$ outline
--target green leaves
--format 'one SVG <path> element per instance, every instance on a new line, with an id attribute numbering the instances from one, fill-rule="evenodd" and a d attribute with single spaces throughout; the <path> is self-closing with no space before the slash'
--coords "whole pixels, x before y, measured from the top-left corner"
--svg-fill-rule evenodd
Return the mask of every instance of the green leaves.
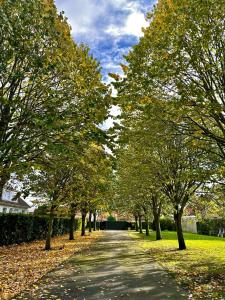
<path id="1" fill-rule="evenodd" d="M 144 35 L 139 42 L 126 57 L 127 64 L 123 69 L 125 77 L 117 78 L 114 74 L 115 86 L 118 90 L 118 96 L 117 103 L 122 109 L 118 157 L 118 185 L 122 199 L 127 199 L 127 203 L 142 204 L 156 191 L 160 191 L 180 214 L 184 208 L 196 191 L 203 189 L 203 182 L 208 186 L 208 181 L 212 181 L 212 175 L 219 177 L 217 170 L 218 165 L 224 165 L 225 126 L 224 117 L 224 84 L 221 80 L 224 57 L 224 18 L 222 12 L 225 2 L 217 0 L 203 1 L 186 1 L 160 0 L 149 16 L 150 26 L 144 30 Z"/>
<path id="2" fill-rule="evenodd" d="M 41 172 L 40 183 L 45 194 L 52 194 L 57 180 L 67 172 L 70 181 L 70 173 L 82 158 L 84 152 L 89 149 L 89 141 L 96 142 L 100 145 L 106 143 L 107 136 L 97 126 L 106 119 L 111 100 L 109 96 L 107 87 L 102 83 L 98 64 L 89 54 L 89 50 L 85 45 L 77 46 L 70 35 L 70 27 L 62 14 L 58 15 L 52 1 L 17 1 L 4 0 L 0 6 L 0 38 L 2 42 L 2 50 L 0 54 L 0 140 L 0 191 L 10 177 L 10 173 L 15 172 L 19 176 L 29 174 L 32 165 Z M 70 163 L 67 168 L 64 164 L 65 160 Z"/>

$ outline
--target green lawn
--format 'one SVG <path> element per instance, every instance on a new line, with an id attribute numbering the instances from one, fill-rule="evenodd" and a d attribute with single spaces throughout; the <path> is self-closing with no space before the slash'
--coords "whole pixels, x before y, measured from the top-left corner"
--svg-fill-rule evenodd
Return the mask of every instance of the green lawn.
<path id="1" fill-rule="evenodd" d="M 177 251 L 178 246 L 176 234 L 175 232 L 169 232 L 165 231 L 163 234 L 163 240 L 159 241 L 155 241 L 155 233 L 151 232 L 150 237 L 134 232 L 130 232 L 130 235 L 138 240 L 140 246 L 148 251 L 151 256 L 152 256 L 175 277 L 177 281 L 188 289 L 190 295 L 190 299 L 205 299 L 209 300 L 216 299 L 225 299 L 225 238 L 221 238 L 195 234 L 185 233 L 186 244 L 188 249 L 184 251 Z"/>

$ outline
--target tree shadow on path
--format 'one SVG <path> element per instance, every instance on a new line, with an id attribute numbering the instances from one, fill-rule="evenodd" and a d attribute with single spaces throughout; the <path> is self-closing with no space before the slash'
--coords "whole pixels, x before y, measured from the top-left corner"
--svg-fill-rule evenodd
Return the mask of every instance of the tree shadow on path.
<path id="1" fill-rule="evenodd" d="M 177 300 L 187 299 L 183 291 L 179 290 L 173 278 L 160 267 L 149 255 L 149 254 L 136 246 L 136 242 L 129 237 L 126 231 L 110 231 L 105 233 L 104 237 L 88 250 L 78 255 L 75 255 L 65 263 L 44 277 L 40 282 L 37 289 L 31 292 L 25 292 L 13 299 L 36 299 L 34 300 L 43 299 L 104 300 L 120 299 L 139 300 L 164 300 L 168 299 Z"/>

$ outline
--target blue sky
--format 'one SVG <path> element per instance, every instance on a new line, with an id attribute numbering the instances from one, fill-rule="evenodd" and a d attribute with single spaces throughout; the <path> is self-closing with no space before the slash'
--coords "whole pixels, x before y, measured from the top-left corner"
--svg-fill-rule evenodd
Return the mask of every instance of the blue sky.
<path id="1" fill-rule="evenodd" d="M 147 26 L 147 23 L 145 17 L 146 12 L 150 10 L 156 0 L 55 0 L 58 11 L 64 11 L 72 28 L 72 34 L 75 41 L 79 43 L 84 42 L 90 47 L 90 51 L 97 60 L 100 61 L 102 68 L 103 79 L 106 83 L 109 80 L 107 75 L 109 72 L 122 73 L 119 65 L 123 59 L 123 55 L 127 54 L 132 45 L 136 44 L 139 38 L 142 34 L 141 28 Z"/>

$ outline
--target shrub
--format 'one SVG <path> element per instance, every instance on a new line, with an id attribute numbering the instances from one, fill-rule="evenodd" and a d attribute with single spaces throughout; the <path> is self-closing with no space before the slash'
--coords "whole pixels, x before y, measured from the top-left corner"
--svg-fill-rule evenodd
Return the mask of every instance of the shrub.
<path id="1" fill-rule="evenodd" d="M 160 223 L 161 229 L 162 231 L 166 230 L 171 231 L 176 231 L 176 226 L 174 220 L 172 218 L 164 217 L 162 218 L 160 218 Z M 152 225 L 150 226 L 152 230 L 155 230 L 155 226 L 154 222 L 150 224 Z"/>
<path id="2" fill-rule="evenodd" d="M 111 215 L 109 217 L 108 215 L 107 221 L 111 222 L 115 222 L 116 220 L 116 218 Z"/>
<path id="3" fill-rule="evenodd" d="M 34 240 L 38 240 L 45 239 L 48 226 L 48 216 L 40 216 L 17 214 L 2 214 L 0 217 L 0 245 L 20 244 L 20 243 L 33 241 Z M 52 236 L 62 235 L 69 232 L 70 219 L 66 218 L 55 218 L 53 225 L 53 231 Z M 78 220 L 75 220 L 75 229 L 78 229 L 79 224 Z"/>
<path id="4" fill-rule="evenodd" d="M 217 219 L 207 219 L 200 221 L 202 222 L 197 222 L 197 230 L 199 234 L 213 235 L 217 235 L 219 231 L 219 229 L 225 229 L 225 219 L 219 218 Z"/>
<path id="5" fill-rule="evenodd" d="M 176 231 L 176 225 L 173 219 L 169 218 L 161 218 L 160 220 L 161 230 Z"/>

